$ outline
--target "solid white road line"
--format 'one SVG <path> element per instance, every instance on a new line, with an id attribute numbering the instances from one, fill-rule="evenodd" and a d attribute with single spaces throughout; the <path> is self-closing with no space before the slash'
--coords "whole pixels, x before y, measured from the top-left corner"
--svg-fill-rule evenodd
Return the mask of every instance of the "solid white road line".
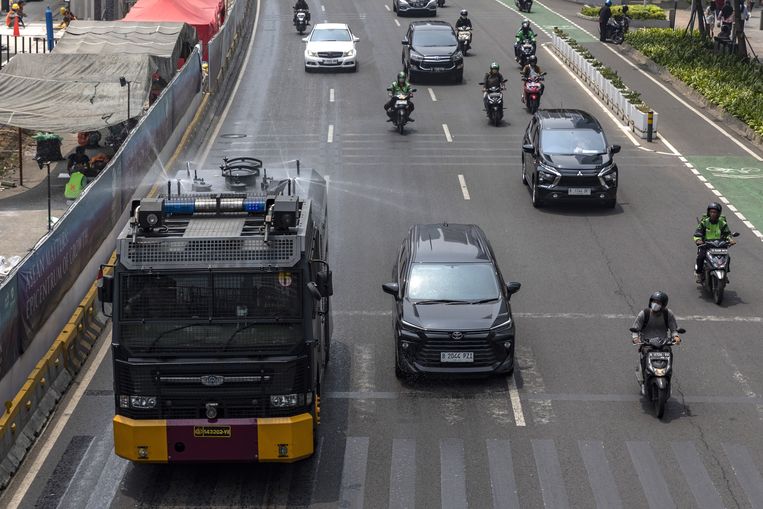
<path id="1" fill-rule="evenodd" d="M 443 131 L 444 131 L 447 142 L 451 143 L 453 141 L 449 130 L 447 124 L 442 124 Z"/>
<path id="2" fill-rule="evenodd" d="M 470 200 L 470 197 L 468 189 L 465 180 L 464 175 L 460 174 L 459 173 L 458 178 L 464 199 L 465 200 Z"/>
<path id="3" fill-rule="evenodd" d="M 97 370 L 108 353 L 111 345 L 111 333 L 109 332 L 101 341 L 93 361 L 87 368 L 79 382 L 75 381 L 71 384 L 77 387 L 60 416 L 53 414 L 52 419 L 59 417 L 52 431 L 45 429 L 41 435 L 42 440 L 32 447 L 32 453 L 38 446 L 37 455 L 22 479 L 14 478 L 20 482 L 7 506 L 7 509 L 17 509 L 20 505 L 37 475 L 40 471 L 51 450 L 62 433 L 75 409 L 79 403 Z"/>
<path id="4" fill-rule="evenodd" d="M 395 17 L 393 20 L 395 24 L 399 27 L 401 26 L 401 25 L 397 19 Z"/>
<path id="5" fill-rule="evenodd" d="M 329 94 L 329 98 L 330 102 L 334 102 L 335 100 L 335 95 L 334 90 L 335 89 L 331 88 Z"/>
<path id="6" fill-rule="evenodd" d="M 329 143 L 333 143 L 334 131 L 334 127 L 332 123 L 328 128 L 327 142 Z"/>
<path id="7" fill-rule="evenodd" d="M 228 113 L 236 95 L 245 73 L 248 63 L 251 59 L 251 53 L 253 49 L 255 38 L 257 32 L 261 1 L 258 1 L 257 4 L 253 29 L 246 55 L 240 69 L 236 82 L 222 114 L 211 136 L 208 140 L 205 148 L 200 159 L 202 166 L 206 160 L 214 142 L 219 134 L 221 128 L 224 123 Z"/>
<path id="8" fill-rule="evenodd" d="M 622 131 L 637 148 L 641 145 L 630 132 L 628 126 L 624 126 L 604 104 L 587 87 L 557 56 L 553 51 L 545 45 L 543 45 L 544 48 L 549 54 L 572 78 L 591 98 L 610 118 Z"/>
<path id="9" fill-rule="evenodd" d="M 428 91 L 433 102 L 436 102 L 437 100 L 437 99 L 433 90 L 430 86 L 428 89 Z"/>
<path id="10" fill-rule="evenodd" d="M 506 380 L 509 392 L 511 404 L 514 415 L 516 427 L 517 426 L 525 427 L 525 421 L 520 398 L 516 386 L 516 375 L 514 375 Z"/>
<path id="11" fill-rule="evenodd" d="M 713 121 L 695 108 L 689 104 L 658 80 L 637 66 L 632 62 L 605 43 L 603 47 L 610 51 L 627 64 L 661 88 L 674 99 L 701 118 L 718 131 L 746 152 L 759 161 L 763 161 L 763 158 L 749 148 L 735 136 L 726 131 Z M 571 20 L 538 1 L 537 3 L 553 13 L 568 21 L 571 25 L 576 27 L 594 38 L 593 34 Z"/>

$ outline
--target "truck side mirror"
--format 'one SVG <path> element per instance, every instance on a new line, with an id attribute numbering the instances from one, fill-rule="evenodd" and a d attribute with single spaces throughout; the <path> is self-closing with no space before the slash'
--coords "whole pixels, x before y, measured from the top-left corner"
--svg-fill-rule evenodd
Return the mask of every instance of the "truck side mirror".
<path id="1" fill-rule="evenodd" d="M 103 303 L 113 303 L 113 291 L 114 289 L 113 285 L 114 279 L 112 275 L 102 275 L 99 282 L 97 291 L 98 295 L 98 299 Z"/>
<path id="2" fill-rule="evenodd" d="M 317 286 L 320 292 L 323 297 L 328 297 L 333 295 L 333 278 L 331 270 L 325 270 L 319 271 L 316 275 L 316 280 Z"/>
<path id="3" fill-rule="evenodd" d="M 322 297 L 322 295 L 319 289 L 317 284 L 314 282 L 309 282 L 306 286 L 313 299 L 319 302 Z"/>

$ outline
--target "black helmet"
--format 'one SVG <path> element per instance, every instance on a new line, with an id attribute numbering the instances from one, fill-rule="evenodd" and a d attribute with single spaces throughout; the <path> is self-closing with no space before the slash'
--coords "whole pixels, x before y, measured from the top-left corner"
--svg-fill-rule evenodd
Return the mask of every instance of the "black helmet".
<path id="1" fill-rule="evenodd" d="M 720 216 L 722 209 L 722 205 L 716 202 L 711 202 L 707 207 L 707 212 L 709 216 L 709 210 L 716 210 Z"/>
<path id="2" fill-rule="evenodd" d="M 528 58 L 530 64 L 533 65 L 535 65 L 537 62 L 537 56 L 533 54 L 534 55 L 530 55 L 529 60 Z"/>
<path id="3" fill-rule="evenodd" d="M 655 302 L 659 304 L 664 308 L 667 306 L 669 300 L 668 295 L 664 292 L 660 291 L 656 291 L 651 295 L 649 300 L 649 304 Z"/>
<path id="4" fill-rule="evenodd" d="M 460 16 L 464 18 L 466 18 L 468 15 L 468 11 L 466 9 L 462 9 L 460 12 Z"/>

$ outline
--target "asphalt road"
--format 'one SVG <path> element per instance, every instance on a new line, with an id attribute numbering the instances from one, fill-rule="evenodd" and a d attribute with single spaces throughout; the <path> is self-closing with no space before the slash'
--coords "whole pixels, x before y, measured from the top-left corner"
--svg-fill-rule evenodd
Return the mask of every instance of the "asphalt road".
<path id="1" fill-rule="evenodd" d="M 313 20 L 346 21 L 360 38 L 358 74 L 304 74 L 300 36 L 291 27 L 289 5 L 266 0 L 262 6 L 252 54 L 235 98 L 205 161 L 193 161 L 214 168 L 223 155 L 255 155 L 274 168 L 297 158 L 329 177 L 331 261 L 335 279 L 335 337 L 324 393 L 319 448 L 314 458 L 294 465 L 132 465 L 113 455 L 110 423 L 114 411 L 108 350 L 92 353 L 93 375 L 49 451 L 34 451 L 0 503 L 11 507 L 10 498 L 23 485 L 22 507 L 456 507 L 653 507 L 763 507 L 763 479 L 761 337 L 763 252 L 759 241 L 731 216 L 732 227 L 744 233 L 733 252 L 733 270 L 725 304 L 716 307 L 692 282 L 694 219 L 714 196 L 677 157 L 639 149 L 552 57 L 539 46 L 539 62 L 548 72 L 543 107 L 578 107 L 593 113 L 605 126 L 611 143 L 621 144 L 619 205 L 613 211 L 580 205 L 533 210 L 528 190 L 520 182 L 521 136 L 530 116 L 521 108 L 518 69 L 513 62 L 511 45 L 520 17 L 493 0 L 465 0 L 475 26 L 473 55 L 466 58 L 466 81 L 460 85 L 417 84 L 415 122 L 404 137 L 395 133 L 383 114 L 384 90 L 399 69 L 403 29 L 381 1 L 325 0 L 324 7 L 312 1 Z M 505 278 L 524 284 L 511 301 L 518 325 L 517 368 L 513 379 L 400 382 L 393 376 L 392 301 L 382 292 L 402 237 L 412 223 L 441 221 L 478 223 L 490 237 Z M 662 422 L 641 404 L 634 376 L 637 355 L 626 330 L 656 288 L 667 291 L 680 325 L 689 329 L 675 355 L 674 393 Z M 490 127 L 482 111 L 479 81 L 491 61 L 499 62 L 508 80 L 506 125 Z M 49 435 L 78 389 L 74 387 L 45 434 Z M 440 17 L 454 22 L 460 5 L 441 9 Z M 657 142 L 647 149 L 670 152 Z"/>

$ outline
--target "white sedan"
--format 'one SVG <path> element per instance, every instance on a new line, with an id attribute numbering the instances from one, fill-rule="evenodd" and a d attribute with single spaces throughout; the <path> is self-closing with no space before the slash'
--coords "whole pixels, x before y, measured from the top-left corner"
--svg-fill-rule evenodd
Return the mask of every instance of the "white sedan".
<path id="1" fill-rule="evenodd" d="M 356 44 L 359 38 L 353 35 L 347 24 L 341 23 L 320 23 L 315 25 L 309 36 L 302 39 L 307 43 L 304 54 L 305 60 L 305 71 L 309 72 L 315 69 L 349 69 L 356 72 L 358 66 Z"/>

